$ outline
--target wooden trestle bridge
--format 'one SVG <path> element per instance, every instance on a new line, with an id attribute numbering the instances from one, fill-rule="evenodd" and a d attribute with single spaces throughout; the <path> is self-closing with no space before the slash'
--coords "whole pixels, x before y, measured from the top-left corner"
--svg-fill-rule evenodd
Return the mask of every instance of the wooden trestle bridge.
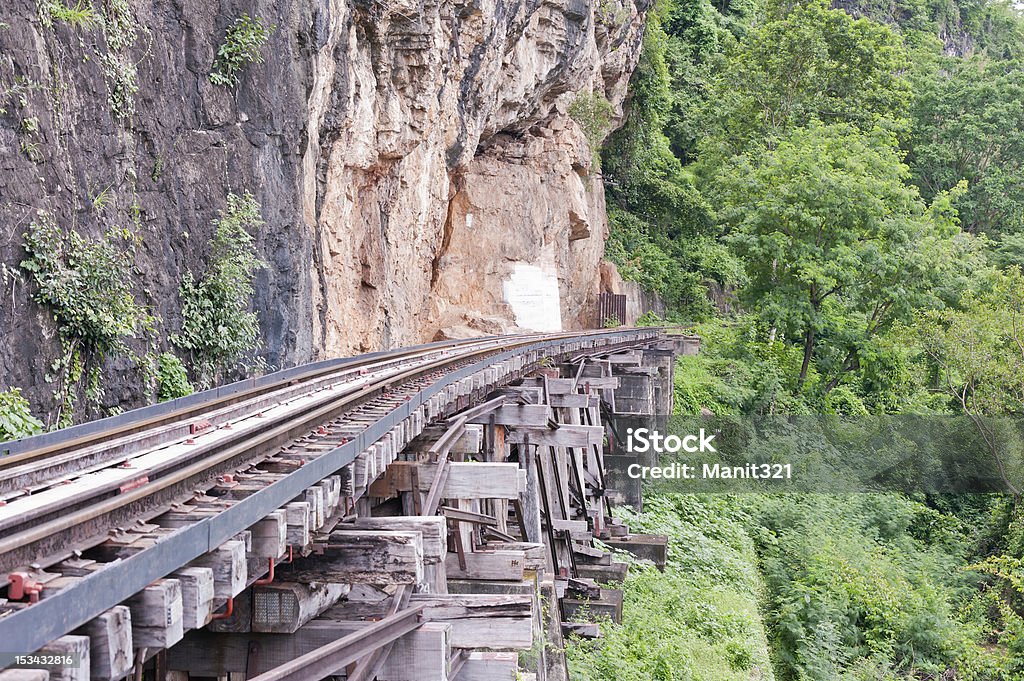
<path id="1" fill-rule="evenodd" d="M 479 681 L 567 678 L 562 634 L 600 635 L 596 618 L 621 616 L 622 592 L 604 585 L 622 580 L 628 567 L 605 549 L 609 544 L 663 562 L 665 538 L 633 535 L 610 517 L 612 491 L 605 475 L 606 415 L 649 416 L 671 408 L 673 355 L 693 350 L 694 339 L 650 329 L 494 337 L 440 343 L 302 366 L 77 427 L 0 445 L 0 587 L 0 681 L 153 679 L 159 681 L 220 680 Z"/>

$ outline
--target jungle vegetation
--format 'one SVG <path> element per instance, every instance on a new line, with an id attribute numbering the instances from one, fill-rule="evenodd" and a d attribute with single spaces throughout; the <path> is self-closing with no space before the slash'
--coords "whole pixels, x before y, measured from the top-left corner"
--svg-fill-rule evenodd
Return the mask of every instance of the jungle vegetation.
<path id="1" fill-rule="evenodd" d="M 883 414 L 1018 415 L 1024 408 L 1024 172 L 1024 19 L 1010 2 L 954 0 L 661 0 L 650 15 L 625 124 L 602 149 L 611 229 L 607 252 L 624 276 L 663 296 L 672 322 L 692 323 L 702 338 L 702 354 L 678 362 L 675 407 L 682 414 Z M 624 512 L 631 527 L 671 535 L 667 571 L 631 568 L 622 626 L 605 625 L 603 639 L 569 645 L 575 675 L 588 681 L 766 679 L 793 681 L 925 679 L 1007 681 L 1024 680 L 1024 519 L 1018 494 L 905 494 L 895 492 L 841 496 L 823 494 L 661 495 L 646 500 L 644 513 Z"/>

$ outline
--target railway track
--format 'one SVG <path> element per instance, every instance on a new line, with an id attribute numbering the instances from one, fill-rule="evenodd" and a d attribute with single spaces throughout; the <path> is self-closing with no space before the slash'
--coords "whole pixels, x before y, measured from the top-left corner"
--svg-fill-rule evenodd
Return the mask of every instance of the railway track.
<path id="1" fill-rule="evenodd" d="M 67 565 L 70 558 L 81 568 L 56 589 L 43 589 L 39 603 L 10 605 L 0 611 L 0 638 L 10 650 L 0 651 L 0 669 L 8 652 L 30 652 L 79 625 L 161 577 L 218 546 L 326 477 L 339 473 L 348 493 L 372 480 L 389 462 L 381 452 L 395 453 L 429 421 L 441 417 L 449 406 L 467 405 L 549 355 L 562 357 L 648 342 L 657 336 L 657 330 L 513 336 L 454 341 L 309 366 L 91 425 L 16 443 L 7 457 L 0 458 L 0 575 L 25 571 L 36 573 Z M 106 559 L 88 560 L 90 551 L 116 534 L 141 527 L 157 538 L 150 545 Z M 157 529 L 139 523 L 203 503 L 205 512 L 180 525 Z M 390 448 L 374 444 L 392 438 Z"/>
<path id="2" fill-rule="evenodd" d="M 497 347 L 514 347 L 530 342 L 531 336 L 452 342 L 440 347 L 417 348 L 391 357 L 359 360 L 338 369 L 323 368 L 304 377 L 213 400 L 204 407 L 194 407 L 155 420 L 123 423 L 113 432 L 97 432 L 55 445 L 32 449 L 0 459 L 0 540 L 0 575 L 32 565 L 44 568 L 102 541 L 109 530 L 157 515 L 171 505 L 213 485 L 218 478 L 234 473 L 264 457 L 270 450 L 335 419 L 392 386 L 407 391 L 423 382 L 414 380 L 493 352 Z"/>

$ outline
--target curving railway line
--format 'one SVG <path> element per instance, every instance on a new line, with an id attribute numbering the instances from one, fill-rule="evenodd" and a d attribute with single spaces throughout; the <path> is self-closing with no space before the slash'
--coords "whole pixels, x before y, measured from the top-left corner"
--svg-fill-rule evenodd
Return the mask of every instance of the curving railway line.
<path id="1" fill-rule="evenodd" d="M 389 438 L 403 444 L 432 422 L 479 401 L 548 358 L 560 360 L 651 343 L 661 332 L 655 328 L 495 337 L 440 343 L 303 366 L 73 428 L 0 446 L 0 494 L 0 575 L 9 576 L 0 596 L 0 669 L 9 664 L 15 654 L 33 652 L 227 541 L 328 477 L 344 471 L 350 479 L 373 474 L 389 464 L 373 446 Z M 116 535 L 178 508 L 217 489 L 218 511 L 160 531 L 157 542 L 111 560 L 84 560 L 89 551 Z M 236 478 L 256 469 L 261 474 L 257 483 L 238 485 Z M 67 570 L 69 562 L 84 566 L 76 572 Z M 49 570 L 60 578 L 45 582 Z"/>

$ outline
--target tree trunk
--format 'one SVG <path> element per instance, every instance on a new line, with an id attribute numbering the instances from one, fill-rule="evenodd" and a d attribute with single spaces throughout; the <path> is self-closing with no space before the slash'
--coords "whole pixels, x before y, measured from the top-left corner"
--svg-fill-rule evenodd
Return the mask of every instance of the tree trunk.
<path id="1" fill-rule="evenodd" d="M 811 358 L 813 353 L 815 337 L 815 332 L 813 326 L 807 330 L 805 337 L 804 353 L 803 360 L 797 386 L 798 390 L 802 388 L 805 382 Z"/>

